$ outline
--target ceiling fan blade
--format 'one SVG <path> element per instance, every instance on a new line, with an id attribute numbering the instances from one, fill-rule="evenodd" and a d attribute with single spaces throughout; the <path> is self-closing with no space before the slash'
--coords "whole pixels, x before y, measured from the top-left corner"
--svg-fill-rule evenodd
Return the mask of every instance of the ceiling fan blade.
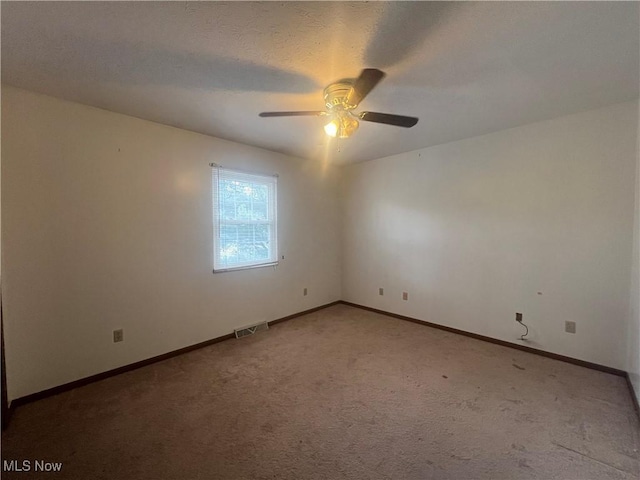
<path id="1" fill-rule="evenodd" d="M 385 73 L 377 69 L 364 69 L 356 80 L 347 98 L 347 104 L 357 106 L 385 76 Z"/>
<path id="2" fill-rule="evenodd" d="M 362 112 L 359 116 L 360 120 L 391 125 L 408 128 L 412 127 L 417 124 L 419 119 L 415 117 L 404 116 L 398 115 L 375 112 Z"/>
<path id="3" fill-rule="evenodd" d="M 320 116 L 327 115 L 327 111 L 283 111 L 281 112 L 262 112 L 258 115 L 261 117 L 278 117 L 299 116 Z"/>

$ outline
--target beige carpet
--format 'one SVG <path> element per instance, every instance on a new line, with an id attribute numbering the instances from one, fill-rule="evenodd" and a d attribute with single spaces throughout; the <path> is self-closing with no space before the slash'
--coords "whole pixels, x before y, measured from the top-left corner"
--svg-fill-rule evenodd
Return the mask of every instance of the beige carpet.
<path id="1" fill-rule="evenodd" d="M 60 473 L 3 473 L 2 478 L 130 479 L 632 479 L 639 479 L 639 425 L 626 384 L 622 378 L 342 305 L 338 305 L 272 327 L 269 331 L 238 340 L 231 340 L 18 408 L 7 431 L 2 434 L 2 460 L 38 460 L 64 463 Z"/>

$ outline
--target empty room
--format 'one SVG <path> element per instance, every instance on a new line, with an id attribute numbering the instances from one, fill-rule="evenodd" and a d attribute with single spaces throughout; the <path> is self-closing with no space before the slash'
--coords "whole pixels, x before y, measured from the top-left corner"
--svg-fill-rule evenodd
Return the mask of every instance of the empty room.
<path id="1" fill-rule="evenodd" d="M 640 2 L 17 2 L 1 2 L 1 179 L 2 477 L 9 479 L 284 479 L 638 479 L 640 475 L 640 106 Z"/>

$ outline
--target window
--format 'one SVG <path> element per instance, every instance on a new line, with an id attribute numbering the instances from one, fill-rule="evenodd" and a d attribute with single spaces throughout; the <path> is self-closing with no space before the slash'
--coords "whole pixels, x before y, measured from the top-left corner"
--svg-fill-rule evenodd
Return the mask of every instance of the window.
<path id="1" fill-rule="evenodd" d="M 238 269 L 277 265 L 277 233 L 276 222 L 277 176 L 250 173 L 224 168 L 213 164 L 212 169 L 212 181 L 213 219 L 214 273 Z"/>

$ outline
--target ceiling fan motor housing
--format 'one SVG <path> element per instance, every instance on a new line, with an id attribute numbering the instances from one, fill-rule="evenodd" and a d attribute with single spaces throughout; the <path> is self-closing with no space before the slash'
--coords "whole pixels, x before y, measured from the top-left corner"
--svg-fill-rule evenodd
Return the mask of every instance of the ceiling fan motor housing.
<path id="1" fill-rule="evenodd" d="M 348 104 L 347 99 L 350 92 L 353 86 L 353 80 L 345 79 L 331 84 L 324 89 L 324 98 L 326 107 L 330 110 L 339 109 L 349 110 L 354 108 L 357 106 Z"/>

